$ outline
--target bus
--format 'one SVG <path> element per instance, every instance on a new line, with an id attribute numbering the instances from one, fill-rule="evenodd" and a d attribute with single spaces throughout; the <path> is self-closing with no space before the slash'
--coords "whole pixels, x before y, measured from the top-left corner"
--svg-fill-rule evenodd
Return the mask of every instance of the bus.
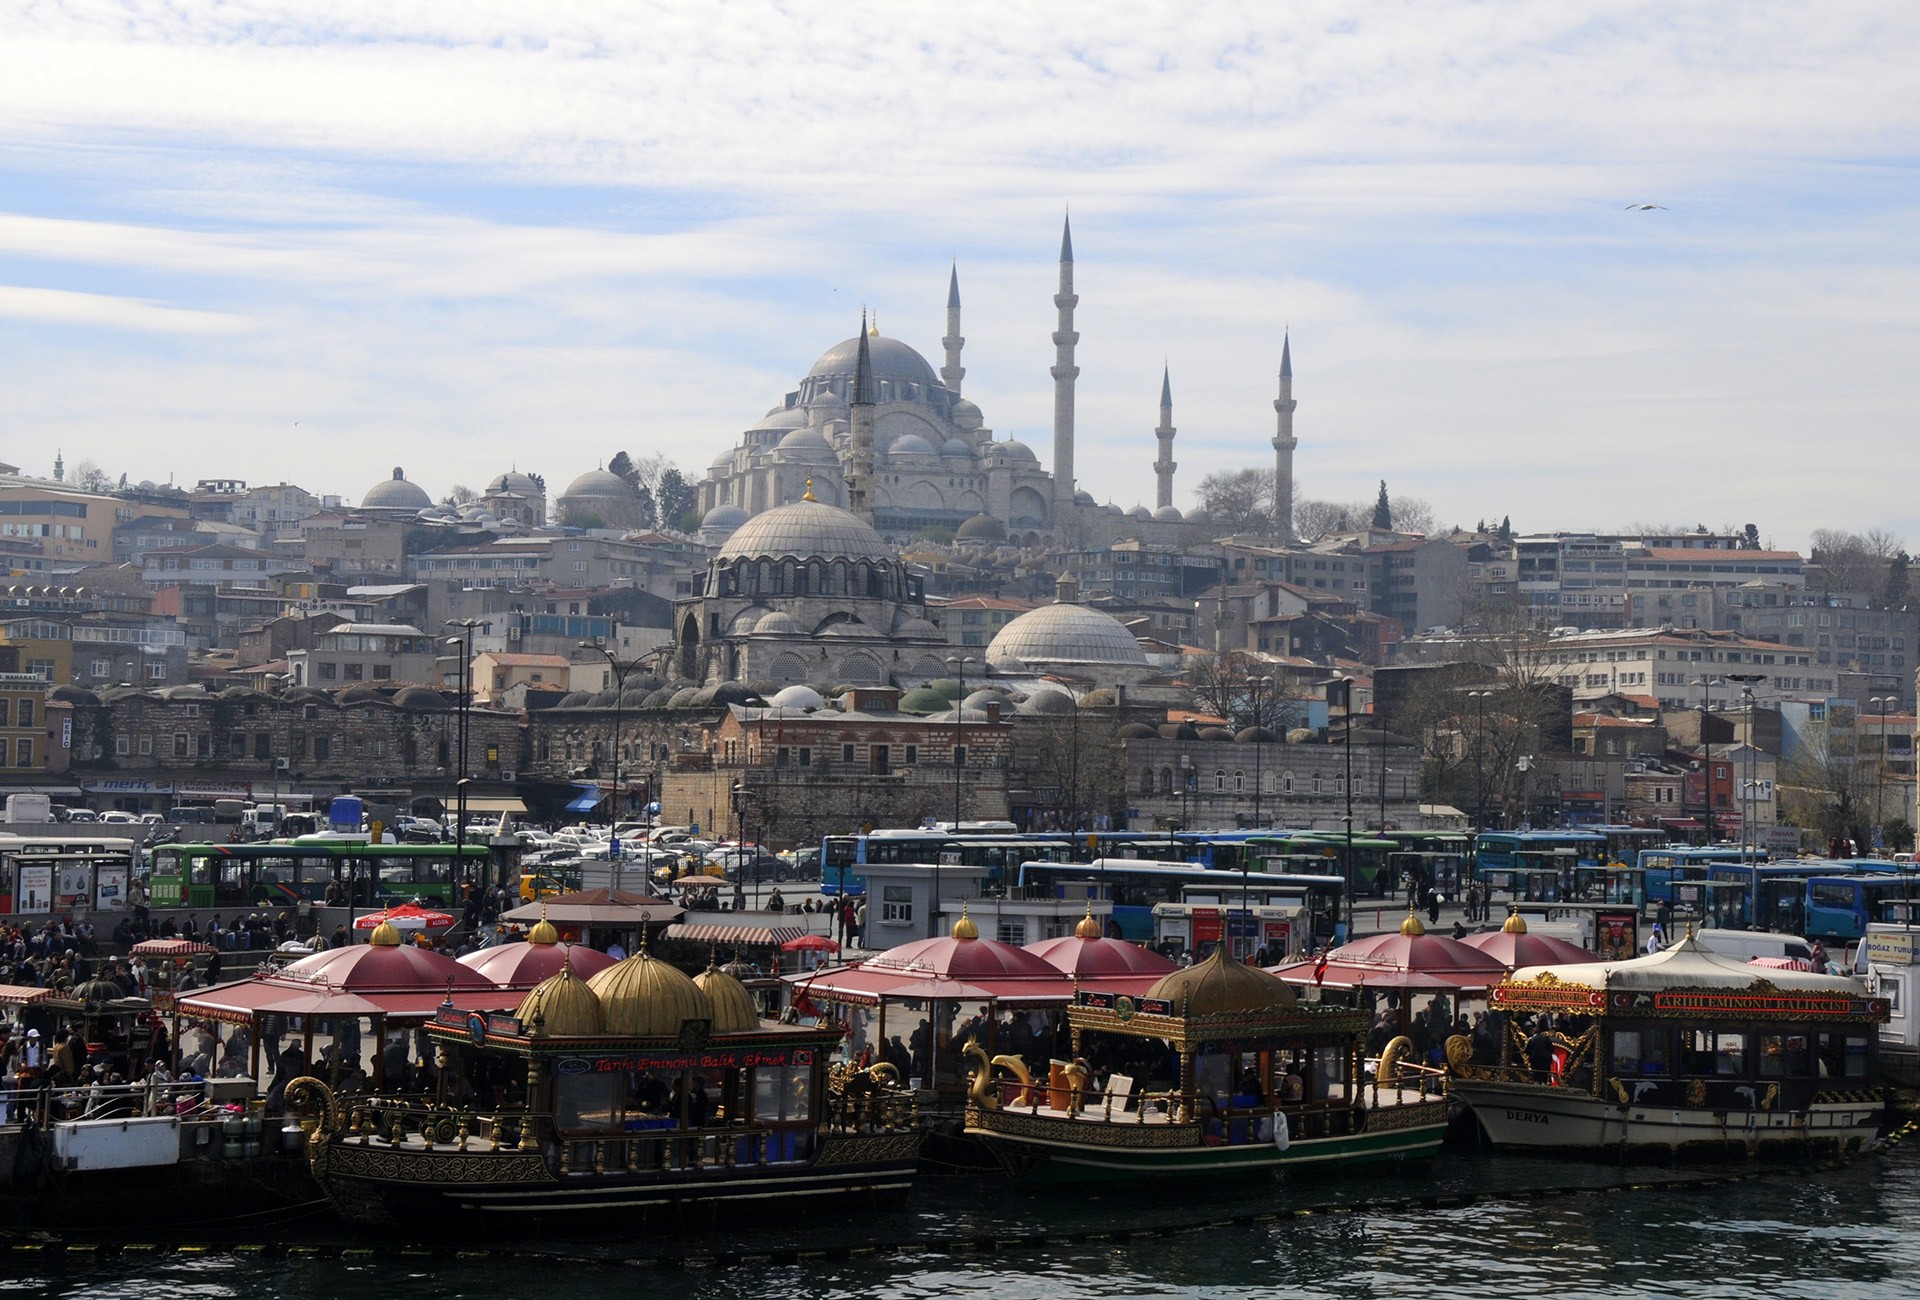
<path id="1" fill-rule="evenodd" d="M 1121 936 L 1136 943 L 1152 943 L 1155 937 L 1154 907 L 1162 904 L 1177 903 L 1246 907 L 1297 906 L 1304 909 L 1305 921 L 1300 941 L 1309 945 L 1329 940 L 1344 929 L 1340 907 L 1345 883 L 1340 876 L 1269 871 L 1227 872 L 1187 864 L 1159 863 L 1130 859 L 1100 859 L 1090 863 L 1030 862 L 1021 865 L 1015 885 L 1018 898 L 1075 901 L 1089 898 L 1111 901 L 1113 921 Z"/>
<path id="2" fill-rule="evenodd" d="M 377 907 L 413 900 L 449 905 L 458 900 L 461 884 L 484 885 L 490 852 L 484 845 L 436 844 L 380 844 L 317 837 L 312 841 L 245 844 L 169 844 L 156 848 L 149 890 L 155 907 L 223 908 L 325 901 L 330 896 L 348 899 L 356 906 Z"/>
<path id="3" fill-rule="evenodd" d="M 1744 882 L 1691 879 L 1671 881 L 1671 905 L 1677 915 L 1693 921 L 1699 928 L 1723 930 L 1752 929 L 1752 894 L 1750 886 Z M 1670 943 L 1679 936 L 1668 935 Z"/>
<path id="4" fill-rule="evenodd" d="M 1603 836 L 1606 841 L 1606 851 L 1610 860 L 1628 864 L 1638 864 L 1639 856 L 1642 852 L 1666 846 L 1669 840 L 1668 832 L 1660 828 L 1638 827 L 1608 824 L 1583 826 L 1584 831 Z"/>
<path id="5" fill-rule="evenodd" d="M 1839 875 L 1843 873 L 1811 859 L 1772 863 L 1715 863 L 1709 867 L 1707 878 L 1714 882 L 1738 884 L 1747 891 L 1746 914 L 1748 927 L 1780 933 L 1800 935 L 1806 933 L 1806 882 L 1813 875 Z"/>
<path id="6" fill-rule="evenodd" d="M 1570 856 L 1578 865 L 1600 865 L 1607 850 L 1605 836 L 1581 831 L 1486 831 L 1477 836 L 1474 849 L 1476 872 L 1527 865 L 1521 861 L 1522 855 L 1549 855 Z"/>
<path id="7" fill-rule="evenodd" d="M 1022 862 L 1032 860 L 1070 861 L 1075 847 L 1071 837 L 951 833 L 943 830 L 876 830 L 866 834 L 825 836 L 821 846 L 821 895 L 826 896 L 857 896 L 865 894 L 865 873 L 859 869 L 867 864 L 938 863 L 957 857 L 960 865 L 988 868 L 987 887 L 990 893 L 1003 888 Z"/>
<path id="8" fill-rule="evenodd" d="M 1738 863 L 1752 860 L 1753 854 L 1731 847 L 1698 847 L 1668 845 L 1640 851 L 1635 864 L 1645 870 L 1646 890 L 1651 902 L 1675 903 L 1670 886 L 1673 881 L 1691 879 L 1706 879 L 1708 869 L 1714 863 Z"/>
<path id="9" fill-rule="evenodd" d="M 0 913 L 34 915 L 86 911 L 117 911 L 126 909 L 130 887 L 137 874 L 138 858 L 135 842 L 129 838 L 91 836 L 68 838 L 7 834 L 0 834 Z"/>
<path id="10" fill-rule="evenodd" d="M 1353 890 L 1356 897 L 1384 898 L 1395 888 L 1390 859 L 1401 848 L 1394 840 L 1356 833 L 1350 841 L 1344 832 L 1300 832 L 1275 841 L 1262 857 L 1286 858 L 1290 870 L 1301 869 L 1311 862 L 1319 872 L 1346 875 L 1347 853 L 1351 851 Z"/>
<path id="11" fill-rule="evenodd" d="M 1563 895 L 1570 901 L 1633 907 L 1636 911 L 1645 909 L 1647 898 L 1644 869 L 1613 864 L 1597 866 L 1573 866 L 1570 880 L 1562 880 Z"/>
<path id="12" fill-rule="evenodd" d="M 1867 922 L 1900 912 L 1911 912 L 1910 900 L 1916 897 L 1916 882 L 1908 872 L 1893 874 L 1810 876 L 1805 884 L 1805 929 L 1799 932 L 1807 937 L 1852 942 L 1865 937 Z"/>

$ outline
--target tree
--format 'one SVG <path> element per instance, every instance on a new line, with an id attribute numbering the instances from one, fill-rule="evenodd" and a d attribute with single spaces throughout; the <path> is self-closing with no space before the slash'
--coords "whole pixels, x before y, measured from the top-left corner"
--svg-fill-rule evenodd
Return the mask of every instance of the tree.
<path id="1" fill-rule="evenodd" d="M 1826 592 L 1877 594 L 1883 592 L 1887 583 L 1887 571 L 1894 559 L 1904 549 L 1900 539 L 1880 529 L 1871 529 L 1861 534 L 1843 530 L 1823 529 L 1812 533 L 1810 562 L 1818 568 L 1817 575 L 1809 575 L 1810 584 L 1818 577 L 1822 584 L 1819 589 Z"/>
<path id="2" fill-rule="evenodd" d="M 607 463 L 607 472 L 623 479 L 636 488 L 641 487 L 642 483 L 637 470 L 627 452 L 623 450 L 616 453 Z"/>
<path id="3" fill-rule="evenodd" d="M 1263 534 L 1271 531 L 1273 524 L 1273 477 L 1268 471 L 1250 468 L 1240 470 L 1218 471 L 1203 478 L 1198 487 L 1199 502 L 1206 512 L 1216 532 Z"/>
<path id="4" fill-rule="evenodd" d="M 1379 482 L 1378 496 L 1372 512 L 1372 528 L 1390 530 L 1394 528 L 1394 517 L 1385 480 Z"/>
<path id="5" fill-rule="evenodd" d="M 1762 549 L 1758 525 L 1750 522 L 1745 525 L 1741 537 L 1741 549 L 1756 551 Z"/>
<path id="6" fill-rule="evenodd" d="M 75 488 L 87 492 L 107 492 L 113 487 L 113 481 L 108 473 L 92 459 L 83 459 L 75 464 L 67 479 Z"/>
<path id="7" fill-rule="evenodd" d="M 476 501 L 478 494 L 472 489 L 464 485 L 457 484 L 452 486 L 442 504 L 461 506 Z"/>
<path id="8" fill-rule="evenodd" d="M 1877 772 L 1873 764 L 1862 760 L 1858 751 L 1858 735 L 1850 713 L 1836 717 L 1831 710 L 1827 719 L 1807 724 L 1791 757 L 1781 766 L 1779 791 L 1782 815 L 1788 823 L 1812 830 L 1822 839 L 1850 838 L 1862 845 L 1870 844 Z"/>
<path id="9" fill-rule="evenodd" d="M 643 527 L 651 528 L 659 525 L 657 504 L 650 488 L 645 483 L 637 485 L 636 492 L 640 522 Z"/>
<path id="10" fill-rule="evenodd" d="M 1366 507 L 1353 504 L 1313 499 L 1302 499 L 1296 502 L 1294 521 L 1296 534 L 1305 541 L 1314 541 L 1352 528 L 1353 519 L 1364 516 Z"/>
<path id="11" fill-rule="evenodd" d="M 1284 736 L 1291 727 L 1303 725 L 1305 718 L 1304 698 L 1290 681 L 1280 680 L 1256 685 L 1255 679 L 1272 676 L 1274 665 L 1244 651 L 1231 651 L 1221 655 L 1207 654 L 1189 656 L 1182 665 L 1182 677 L 1194 710 L 1225 718 L 1229 730 L 1237 731 L 1257 725 Z"/>
<path id="12" fill-rule="evenodd" d="M 1078 706 L 1070 715 L 1016 715 L 1009 781 L 1027 790 L 1049 827 L 1075 831 L 1096 826 L 1101 815 L 1111 824 L 1125 813 L 1126 753 L 1117 738 L 1116 709 Z"/>
<path id="13" fill-rule="evenodd" d="M 1896 816 L 1887 819 L 1883 826 L 1884 848 L 1890 852 L 1909 852 L 1913 850 L 1916 836 L 1915 829 L 1905 818 Z"/>
<path id="14" fill-rule="evenodd" d="M 1903 548 L 1895 554 L 1888 564 L 1885 586 L 1882 596 L 1882 603 L 1887 609 L 1898 609 L 1905 607 L 1911 599 L 1910 556 Z"/>
<path id="15" fill-rule="evenodd" d="M 668 465 L 662 471 L 653 492 L 660 520 L 668 526 L 686 529 L 688 522 L 686 517 L 696 511 L 698 497 L 697 490 L 686 482 L 677 467 Z M 691 522 L 697 527 L 698 517 Z"/>

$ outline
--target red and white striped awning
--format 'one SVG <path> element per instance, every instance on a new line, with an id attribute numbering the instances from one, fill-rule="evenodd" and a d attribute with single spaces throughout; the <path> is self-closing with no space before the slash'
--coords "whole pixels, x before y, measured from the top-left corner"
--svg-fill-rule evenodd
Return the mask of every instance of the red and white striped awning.
<path id="1" fill-rule="evenodd" d="M 779 946 L 803 936 L 808 932 L 801 928 L 788 926 L 755 926 L 708 923 L 678 923 L 667 927 L 662 938 L 687 940 L 692 942 L 747 946 Z"/>
<path id="2" fill-rule="evenodd" d="M 138 942 L 131 948 L 131 954 L 137 956 L 186 957 L 213 953 L 215 949 L 210 944 L 184 939 L 150 939 Z"/>
<path id="3" fill-rule="evenodd" d="M 0 1004 L 13 1005 L 28 1005 L 46 1000 L 55 996 L 55 990 L 49 988 L 33 986 L 0 985 Z"/>

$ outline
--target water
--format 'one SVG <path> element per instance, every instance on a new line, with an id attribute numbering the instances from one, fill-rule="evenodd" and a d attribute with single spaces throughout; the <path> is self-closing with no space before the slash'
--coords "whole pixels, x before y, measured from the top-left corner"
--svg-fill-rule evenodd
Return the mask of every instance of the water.
<path id="1" fill-rule="evenodd" d="M 1904 1146 L 1841 1168 L 1707 1183 L 1686 1172 L 1611 1169 L 1552 1161 L 1444 1159 L 1429 1172 L 1303 1179 L 1281 1187 L 1183 1188 L 1143 1196 L 1013 1193 L 997 1183 L 936 1179 L 905 1208 L 845 1222 L 757 1223 L 687 1240 L 544 1242 L 464 1258 L 445 1249 L 487 1252 L 499 1242 L 438 1241 L 439 1254 L 408 1254 L 398 1242 L 343 1255 L 340 1236 L 294 1227 L 279 1240 L 311 1240 L 315 1254 L 260 1258 L 226 1251 L 141 1257 L 0 1257 L 0 1296 L 268 1300 L 390 1295 L 416 1300 L 509 1296 L 517 1300 L 582 1300 L 666 1296 L 679 1300 L 888 1296 L 900 1300 L 979 1294 L 1002 1300 L 1204 1296 L 1455 1297 L 1679 1297 L 1777 1300 L 1911 1297 L 1920 1287 L 1920 1146 Z M 1407 1205 L 1409 1199 L 1469 1196 L 1472 1204 Z M 1269 1219 L 1273 1211 L 1331 1207 L 1345 1211 Z"/>

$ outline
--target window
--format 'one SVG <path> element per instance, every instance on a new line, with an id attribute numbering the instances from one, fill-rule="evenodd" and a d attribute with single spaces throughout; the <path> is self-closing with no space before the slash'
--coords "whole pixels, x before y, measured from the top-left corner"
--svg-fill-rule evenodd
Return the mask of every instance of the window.
<path id="1" fill-rule="evenodd" d="M 360 663 L 345 664 L 345 679 L 351 681 L 359 681 L 364 680 L 364 665 Z"/>
<path id="2" fill-rule="evenodd" d="M 1217 769 L 1214 777 L 1216 793 L 1224 793 L 1226 788 L 1226 775 L 1224 769 Z"/>
<path id="3" fill-rule="evenodd" d="M 143 756 L 151 756 L 154 751 L 154 737 L 150 734 L 143 734 L 138 737 L 138 753 Z"/>
<path id="4" fill-rule="evenodd" d="M 372 674 L 374 680 L 391 680 L 393 676 L 392 665 L 374 664 Z"/>
<path id="5" fill-rule="evenodd" d="M 110 672 L 110 662 L 101 658 L 91 661 L 90 668 L 90 675 L 95 678 L 106 678 Z"/>
<path id="6" fill-rule="evenodd" d="M 173 756 L 177 758 L 187 758 L 189 754 L 189 738 L 186 732 L 176 732 L 173 736 Z"/>
<path id="7" fill-rule="evenodd" d="M 882 889 L 882 905 L 881 920 L 885 923 L 910 924 L 913 920 L 913 891 L 911 885 L 884 885 Z"/>
<path id="8" fill-rule="evenodd" d="M 146 675 L 150 681 L 164 681 L 167 673 L 165 664 L 155 663 L 146 666 Z"/>
<path id="9" fill-rule="evenodd" d="M 967 745 L 954 745 L 952 755 L 952 762 L 955 767 L 965 767 L 967 760 Z"/>
<path id="10" fill-rule="evenodd" d="M 330 681 L 337 679 L 337 664 L 330 662 L 322 662 L 317 667 L 317 675 L 319 680 Z"/>
<path id="11" fill-rule="evenodd" d="M 11 699 L 0 697 L 0 728 L 9 725 Z"/>
<path id="12" fill-rule="evenodd" d="M 21 727 L 29 727 L 35 725 L 35 701 L 30 698 L 22 698 L 18 701 L 17 714 L 17 725 Z"/>
<path id="13" fill-rule="evenodd" d="M 905 746 L 905 760 L 906 765 L 911 766 L 916 765 L 918 760 L 918 746 L 913 744 L 909 744 Z"/>
<path id="14" fill-rule="evenodd" d="M 798 748 L 798 766 L 805 767 L 811 766 L 811 747 L 807 746 L 803 746 Z"/>
<path id="15" fill-rule="evenodd" d="M 115 752 L 117 756 L 125 757 L 131 754 L 132 743 L 130 737 L 122 735 L 115 738 Z"/>
<path id="16" fill-rule="evenodd" d="M 312 741 L 312 756 L 315 761 L 326 761 L 330 756 L 330 738 L 323 736 L 313 736 Z"/>
<path id="17" fill-rule="evenodd" d="M 212 733 L 203 731 L 195 735 L 195 747 L 196 757 L 203 759 L 212 758 Z"/>
<path id="18" fill-rule="evenodd" d="M 851 744 L 842 744 L 841 762 L 849 764 L 855 762 L 855 746 Z"/>
<path id="19" fill-rule="evenodd" d="M 258 760 L 265 760 L 272 757 L 272 741 L 270 733 L 255 733 L 253 740 L 253 757 Z"/>

